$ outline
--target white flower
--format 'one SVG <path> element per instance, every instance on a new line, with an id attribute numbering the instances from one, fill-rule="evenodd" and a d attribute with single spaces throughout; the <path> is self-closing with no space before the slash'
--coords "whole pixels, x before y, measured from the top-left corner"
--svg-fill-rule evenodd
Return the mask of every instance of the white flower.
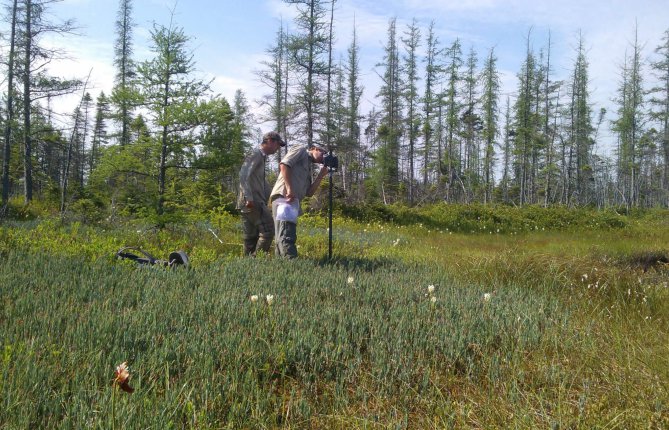
<path id="1" fill-rule="evenodd" d="M 266 301 L 268 305 L 271 305 L 274 300 L 274 295 L 268 295 L 270 294 L 266 295 Z"/>
<path id="2" fill-rule="evenodd" d="M 487 302 L 491 300 L 491 294 L 489 293 L 484 293 L 483 298 L 483 300 Z"/>
<path id="3" fill-rule="evenodd" d="M 582 276 L 582 280 L 583 282 L 587 281 L 588 277 L 588 275 L 587 274 L 583 274 Z"/>
<path id="4" fill-rule="evenodd" d="M 434 285 L 430 285 L 426 288 L 428 289 L 428 293 L 433 294 L 435 290 L 435 286 Z"/>
<path id="5" fill-rule="evenodd" d="M 258 300 L 259 299 L 258 295 L 251 295 L 250 299 L 252 303 L 256 303 Z"/>
<path id="6" fill-rule="evenodd" d="M 351 276 L 350 275 L 347 279 L 347 283 L 350 284 L 352 284 L 354 282 L 354 278 Z"/>
<path id="7" fill-rule="evenodd" d="M 432 303 L 436 303 L 437 299 L 435 296 L 432 296 L 430 299 Z"/>
<path id="8" fill-rule="evenodd" d="M 115 375 L 114 383 L 120 388 L 124 391 L 131 394 L 134 390 L 128 383 L 131 376 L 129 369 L 127 365 L 127 362 L 123 362 L 116 368 Z"/>

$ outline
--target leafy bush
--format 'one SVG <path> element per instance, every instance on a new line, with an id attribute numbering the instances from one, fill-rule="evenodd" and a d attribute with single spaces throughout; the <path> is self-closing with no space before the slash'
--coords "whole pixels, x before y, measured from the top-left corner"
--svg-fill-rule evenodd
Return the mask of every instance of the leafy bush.
<path id="1" fill-rule="evenodd" d="M 554 206 L 546 208 L 537 206 L 514 207 L 498 205 L 458 205 L 442 203 L 430 206 L 411 208 L 399 205 L 379 205 L 339 206 L 339 214 L 363 222 L 386 222 L 402 225 L 422 224 L 433 228 L 462 233 L 513 232 L 524 232 L 538 230 L 559 230 L 583 228 L 623 228 L 627 226 L 627 219 L 613 211 L 602 211 L 580 208 L 570 208 L 563 206 Z"/>

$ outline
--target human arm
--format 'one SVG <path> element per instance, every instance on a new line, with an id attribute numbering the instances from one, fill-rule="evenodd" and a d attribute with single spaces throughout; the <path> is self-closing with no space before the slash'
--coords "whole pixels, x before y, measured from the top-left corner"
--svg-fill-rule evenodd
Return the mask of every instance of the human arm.
<path id="1" fill-rule="evenodd" d="M 314 194 L 317 190 L 322 180 L 327 174 L 329 170 L 326 166 L 322 166 L 322 167 L 319 173 L 315 179 L 310 186 L 307 192 L 307 196 L 313 196 Z"/>
<path id="2" fill-rule="evenodd" d="M 295 196 L 293 192 L 292 175 L 292 167 L 286 164 L 282 163 L 280 165 L 280 173 L 283 177 L 285 188 L 285 193 L 284 197 L 286 198 L 288 202 L 292 202 Z"/>
<path id="3" fill-rule="evenodd" d="M 240 171 L 240 185 L 242 193 L 244 207 L 251 209 L 255 207 L 253 194 L 252 179 L 253 172 L 258 168 L 258 162 L 257 157 L 250 155 L 245 159 Z"/>

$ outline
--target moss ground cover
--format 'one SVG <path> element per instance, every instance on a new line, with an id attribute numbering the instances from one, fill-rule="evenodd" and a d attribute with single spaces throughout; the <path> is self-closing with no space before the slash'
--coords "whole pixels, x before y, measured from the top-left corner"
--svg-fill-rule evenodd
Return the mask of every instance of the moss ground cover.
<path id="1" fill-rule="evenodd" d="M 334 262 L 325 262 L 327 233 L 325 219 L 312 215 L 301 219 L 299 261 L 282 261 L 266 256 L 250 259 L 239 258 L 237 219 L 224 215 L 158 230 L 137 221 L 120 226 L 94 226 L 50 220 L 8 224 L 0 226 L 0 332 L 2 340 L 0 379 L 0 428 L 666 428 L 669 424 L 668 271 L 665 264 L 644 264 L 647 255 L 667 256 L 667 217 L 656 213 L 622 216 L 616 227 L 576 222 L 577 227 L 546 227 L 524 231 L 455 233 L 433 218 L 417 218 L 415 224 L 336 219 Z M 192 270 L 167 270 L 135 266 L 111 258 L 122 245 L 140 245 L 158 256 L 175 249 L 186 249 L 193 262 Z M 127 394 L 113 387 L 114 368 L 125 360 L 129 363 L 134 394 Z"/>

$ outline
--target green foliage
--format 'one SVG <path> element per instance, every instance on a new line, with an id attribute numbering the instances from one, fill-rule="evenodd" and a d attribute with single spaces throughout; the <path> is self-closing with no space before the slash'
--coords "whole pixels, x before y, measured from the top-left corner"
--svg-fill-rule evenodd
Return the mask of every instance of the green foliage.
<path id="1" fill-rule="evenodd" d="M 33 200 L 26 205 L 23 197 L 14 197 L 9 200 L 5 217 L 9 219 L 22 220 L 33 220 L 45 218 L 55 215 L 57 211 L 54 204 L 49 204 L 45 201 L 41 200 Z"/>
<path id="2" fill-rule="evenodd" d="M 191 216 L 160 228 L 145 221 L 98 221 L 96 226 L 54 220 L 5 222 L 0 228 L 0 358 L 0 391 L 5 407 L 0 409 L 0 421 L 10 428 L 114 427 L 123 428 L 364 428 L 373 421 L 378 427 L 455 428 L 601 428 L 613 422 L 627 428 L 665 428 L 669 422 L 669 413 L 657 405 L 668 402 L 666 348 L 669 293 L 665 260 L 669 255 L 666 210 L 596 218 L 590 210 L 437 205 L 418 209 L 398 206 L 359 209 L 365 224 L 336 214 L 334 221 L 335 259 L 327 263 L 327 219 L 317 212 L 306 213 L 298 223 L 300 259 L 241 258 L 239 218 L 218 207 L 199 219 Z M 145 267 L 113 259 L 114 252 L 126 245 L 140 246 L 159 258 L 178 248 L 191 256 L 192 270 Z M 112 385 L 114 367 L 126 359 L 130 363 L 132 396 L 117 390 Z M 460 220 L 466 235 L 441 228 Z M 495 234 L 489 224 L 512 233 Z M 374 220 L 382 215 L 393 222 Z"/>
<path id="3" fill-rule="evenodd" d="M 101 200 L 94 198 L 87 198 L 83 197 L 75 201 L 69 208 L 73 213 L 80 217 L 82 221 L 88 224 L 102 221 L 106 214 L 104 204 Z"/>
<path id="4" fill-rule="evenodd" d="M 350 206 L 342 205 L 337 208 L 343 216 L 364 222 L 391 222 L 398 225 L 411 225 L 420 223 L 433 228 L 454 232 L 471 233 L 514 233 L 538 230 L 570 230 L 582 228 L 597 229 L 624 228 L 629 223 L 628 219 L 614 211 L 600 211 L 583 208 L 576 209 L 560 206 L 546 208 L 538 206 L 515 207 L 496 205 L 458 205 L 442 203 L 423 207 L 411 208 L 401 205 L 364 205 Z"/>
<path id="5" fill-rule="evenodd" d="M 159 147 L 155 141 L 145 140 L 124 146 L 114 146 L 102 148 L 102 154 L 98 166 L 92 173 L 90 179 L 90 192 L 98 195 L 107 201 L 112 211 L 117 211 L 123 215 L 145 215 L 147 208 L 155 207 L 155 200 L 157 196 L 157 168 L 159 156 Z"/>
<path id="6" fill-rule="evenodd" d="M 548 326 L 565 324 L 565 316 L 556 301 L 545 294 L 527 295 L 519 288 L 506 291 L 502 297 L 484 301 L 484 288 L 458 284 L 435 268 L 390 266 L 371 272 L 336 266 L 321 266 L 306 260 L 287 263 L 275 260 L 239 259 L 193 271 L 139 269 L 129 265 L 112 265 L 107 262 L 11 252 L 0 266 L 0 276 L 4 280 L 2 322 L 4 357 L 1 370 L 13 382 L 3 390 L 7 406 L 0 413 L 0 420 L 24 427 L 106 427 L 119 426 L 172 428 L 191 425 L 234 428 L 291 425 L 317 418 L 325 410 L 372 402 L 366 393 L 373 392 L 391 397 L 403 410 L 417 404 L 416 392 L 436 400 L 440 394 L 429 381 L 437 373 L 474 376 L 496 372 L 502 360 L 517 358 L 536 344 Z M 136 393 L 125 398 L 110 385 L 115 365 L 128 360 Z M 282 417 L 286 401 L 305 406 Z M 437 285 L 433 294 L 427 293 L 429 284 Z M 266 294 L 275 296 L 271 304 L 266 303 Z M 116 412 L 112 411 L 113 396 L 117 396 Z M 251 302 L 251 295 L 258 295 L 258 302 Z M 20 407 L 26 401 L 34 407 Z"/>

